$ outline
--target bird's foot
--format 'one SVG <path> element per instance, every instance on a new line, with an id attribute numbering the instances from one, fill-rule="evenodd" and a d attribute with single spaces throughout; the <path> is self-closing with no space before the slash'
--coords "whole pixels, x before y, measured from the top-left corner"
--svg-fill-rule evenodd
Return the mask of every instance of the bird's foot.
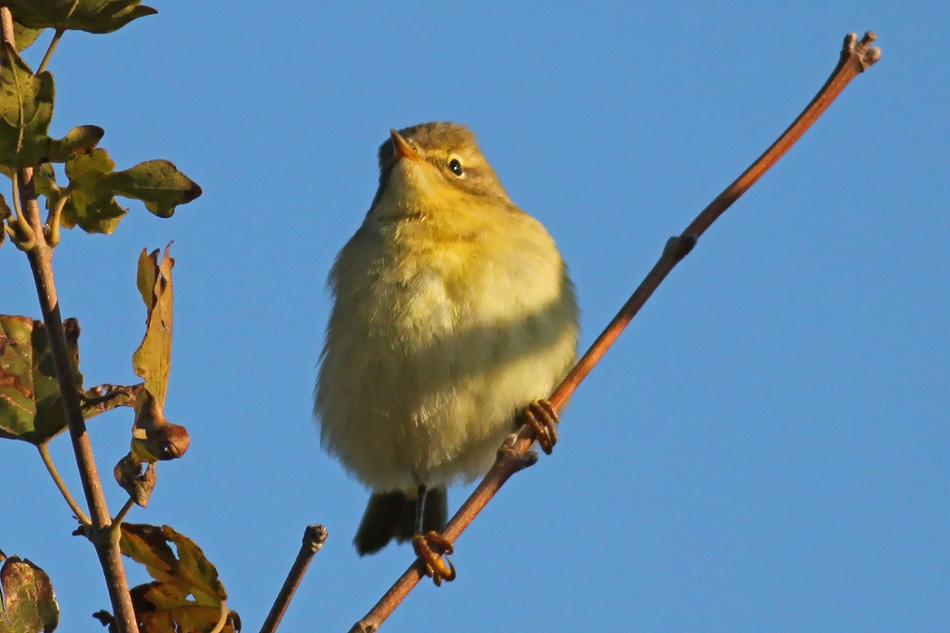
<path id="1" fill-rule="evenodd" d="M 530 402 L 521 415 L 522 420 L 534 430 L 538 443 L 545 454 L 551 454 L 554 446 L 558 440 L 558 435 L 555 427 L 559 419 L 557 412 L 547 399 L 542 399 Z"/>
<path id="2" fill-rule="evenodd" d="M 453 553 L 454 549 L 452 542 L 433 530 L 425 534 L 417 534 L 413 536 L 412 543 L 414 551 L 423 563 L 425 574 L 433 579 L 435 585 L 440 587 L 443 581 L 452 582 L 456 577 L 456 570 L 447 555 Z"/>

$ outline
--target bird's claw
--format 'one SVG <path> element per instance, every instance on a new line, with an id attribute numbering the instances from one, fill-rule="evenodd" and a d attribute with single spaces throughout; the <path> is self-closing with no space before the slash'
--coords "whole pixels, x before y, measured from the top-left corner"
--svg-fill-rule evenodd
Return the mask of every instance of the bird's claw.
<path id="1" fill-rule="evenodd" d="M 450 582 L 456 578 L 456 571 L 448 555 L 453 553 L 454 549 L 453 544 L 440 534 L 434 531 L 430 531 L 425 534 L 415 534 L 412 539 L 413 549 L 423 564 L 425 574 L 433 579 L 435 585 L 440 587 L 443 581 Z"/>
<path id="2" fill-rule="evenodd" d="M 541 448 L 549 456 L 558 440 L 558 436 L 555 426 L 559 419 L 557 412 L 548 400 L 542 399 L 530 402 L 522 414 L 523 421 L 534 430 L 538 442 Z"/>

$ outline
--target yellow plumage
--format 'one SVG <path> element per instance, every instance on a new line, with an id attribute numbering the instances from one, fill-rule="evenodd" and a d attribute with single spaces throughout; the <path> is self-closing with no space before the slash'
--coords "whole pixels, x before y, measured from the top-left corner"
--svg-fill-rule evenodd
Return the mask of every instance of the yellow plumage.
<path id="1" fill-rule="evenodd" d="M 381 187 L 361 227 L 342 249 L 329 276 L 334 299 L 315 394 L 315 406 L 324 445 L 354 475 L 376 493 L 402 492 L 412 499 L 418 487 L 437 488 L 481 476 L 488 469 L 502 440 L 514 430 L 514 416 L 531 401 L 548 396 L 576 357 L 577 308 L 572 286 L 556 245 L 542 225 L 513 205 L 466 127 L 435 122 L 400 131 L 416 158 L 401 156 L 389 141 L 380 149 Z"/>

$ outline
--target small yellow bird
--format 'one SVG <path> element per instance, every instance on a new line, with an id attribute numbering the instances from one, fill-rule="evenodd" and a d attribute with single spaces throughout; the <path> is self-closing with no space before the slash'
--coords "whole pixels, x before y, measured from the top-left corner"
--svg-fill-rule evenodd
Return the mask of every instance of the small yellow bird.
<path id="1" fill-rule="evenodd" d="M 574 362 L 578 335 L 578 310 L 572 283 L 554 241 L 540 223 L 514 205 L 466 126 L 436 121 L 394 131 L 379 149 L 380 185 L 362 225 L 339 253 L 328 279 L 334 302 L 327 330 L 315 393 L 315 414 L 319 422 L 323 446 L 341 461 L 348 471 L 373 491 L 354 541 L 360 555 L 376 552 L 394 538 L 400 543 L 428 531 L 442 531 L 447 518 L 446 487 L 457 481 L 471 481 L 488 471 L 502 442 L 516 429 L 516 416 L 533 402 L 548 396 Z"/>

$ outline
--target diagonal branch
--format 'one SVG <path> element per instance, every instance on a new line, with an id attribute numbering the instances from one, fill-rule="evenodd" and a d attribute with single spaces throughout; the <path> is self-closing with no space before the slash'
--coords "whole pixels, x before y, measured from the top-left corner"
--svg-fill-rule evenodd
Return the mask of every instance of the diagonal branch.
<path id="1" fill-rule="evenodd" d="M 275 633 L 296 591 L 314 556 L 322 547 L 328 536 L 328 531 L 323 525 L 308 525 L 304 532 L 300 550 L 276 599 L 261 629 L 261 633 Z"/>
<path id="2" fill-rule="evenodd" d="M 808 106 L 772 146 L 697 216 L 681 234 L 670 239 L 658 261 L 611 322 L 549 398 L 555 409 L 560 409 L 677 263 L 689 253 L 699 238 L 723 212 L 757 181 L 804 133 L 826 109 L 852 79 L 876 62 L 881 56 L 880 49 L 870 47 L 876 38 L 873 32 L 867 32 L 860 42 L 855 34 L 846 35 L 838 64 L 827 81 Z M 525 455 L 536 438 L 530 427 L 522 425 L 513 446 L 501 449 L 493 466 L 448 524 L 442 535 L 453 542 L 474 519 L 510 476 L 525 466 Z M 376 631 L 415 586 L 423 576 L 422 564 L 417 560 L 392 586 L 364 618 L 353 626 L 350 633 Z"/>

